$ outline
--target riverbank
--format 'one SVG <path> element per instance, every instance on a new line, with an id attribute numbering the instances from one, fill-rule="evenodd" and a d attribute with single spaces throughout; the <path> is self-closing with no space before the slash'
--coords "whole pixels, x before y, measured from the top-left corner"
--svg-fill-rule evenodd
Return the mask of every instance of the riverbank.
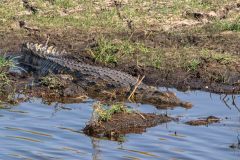
<path id="1" fill-rule="evenodd" d="M 173 1 L 165 2 L 144 2 L 146 3 L 122 1 L 114 3 L 110 1 L 96 2 L 85 2 L 79 3 L 75 0 L 65 2 L 60 0 L 54 1 L 38 1 L 22 3 L 15 1 L 3 1 L 0 10 L 2 17 L 1 19 L 0 36 L 3 41 L 0 42 L 1 53 L 16 53 L 20 51 L 21 44 L 26 42 L 47 43 L 66 50 L 71 53 L 82 62 L 94 65 L 99 65 L 126 72 L 134 76 L 145 75 L 144 83 L 157 86 L 174 87 L 182 90 L 197 89 L 221 93 L 239 93 L 240 89 L 240 68 L 239 51 L 240 49 L 239 2 L 235 0 L 217 3 L 213 0 L 205 2 L 200 2 L 190 1 L 188 2 L 180 1 L 174 4 Z"/>

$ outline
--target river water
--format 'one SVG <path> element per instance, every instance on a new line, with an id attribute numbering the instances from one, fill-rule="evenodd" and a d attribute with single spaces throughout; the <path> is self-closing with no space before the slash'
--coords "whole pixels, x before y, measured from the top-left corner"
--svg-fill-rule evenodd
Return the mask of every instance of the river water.
<path id="1" fill-rule="evenodd" d="M 96 101 L 89 99 L 83 103 L 73 104 L 65 104 L 53 103 L 49 105 L 44 104 L 40 99 L 36 99 L 5 109 L 0 109 L 0 159 L 5 160 L 19 159 L 28 160 L 87 160 L 91 159 L 96 160 L 121 159 L 136 160 L 150 159 L 173 160 L 240 160 L 240 150 L 236 148 L 229 148 L 230 145 L 238 143 L 238 135 L 240 135 L 240 113 L 238 108 L 240 108 L 240 95 L 235 95 L 234 101 L 232 96 L 228 96 L 223 100 L 224 96 L 198 91 L 193 91 L 184 93 L 174 90 L 180 99 L 192 102 L 194 106 L 192 109 L 177 108 L 165 110 L 157 110 L 154 106 L 143 104 L 127 104 L 143 112 L 166 113 L 174 117 L 179 117 L 180 121 L 162 124 L 152 128 L 148 128 L 146 132 L 141 134 L 129 134 L 123 137 L 123 142 L 119 142 L 88 137 L 81 131 L 90 118 L 92 113 L 92 104 Z M 190 126 L 183 123 L 189 120 L 210 116 L 211 115 L 221 118 L 221 122 L 205 126 Z M 231 103 L 235 101 L 235 106 Z"/>

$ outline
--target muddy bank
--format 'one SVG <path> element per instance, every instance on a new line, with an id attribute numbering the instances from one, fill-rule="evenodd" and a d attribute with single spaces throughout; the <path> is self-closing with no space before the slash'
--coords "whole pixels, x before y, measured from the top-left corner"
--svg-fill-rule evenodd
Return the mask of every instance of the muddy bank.
<path id="1" fill-rule="evenodd" d="M 205 118 L 200 118 L 196 120 L 191 120 L 186 122 L 186 124 L 194 126 L 207 125 L 215 123 L 219 123 L 220 122 L 220 118 L 214 116 L 210 116 Z"/>
<path id="2" fill-rule="evenodd" d="M 24 72 L 21 74 L 12 72 L 8 74 L 9 80 L 10 80 L 12 85 L 9 90 L 4 94 L 9 95 L 13 95 L 11 94 L 17 95 L 12 98 L 12 100 L 16 103 L 29 100 L 32 98 L 37 97 L 42 99 L 43 103 L 50 104 L 53 102 L 68 103 L 80 103 L 87 99 L 88 98 L 87 94 L 80 86 L 73 83 L 68 79 L 69 77 L 65 75 L 49 75 L 46 77 L 39 77 L 31 75 Z M 1 96 L 0 98 L 2 99 L 5 97 Z M 16 98 L 20 96 L 22 98 Z"/>
<path id="3" fill-rule="evenodd" d="M 84 133 L 90 136 L 99 137 L 108 137 L 108 138 L 117 140 L 120 136 L 129 133 L 141 133 L 146 131 L 146 128 L 152 127 L 162 123 L 165 123 L 170 121 L 173 120 L 172 118 L 164 115 L 159 115 L 147 113 L 136 113 L 132 112 L 134 113 L 120 113 L 114 114 L 110 120 L 106 122 L 96 123 L 91 123 L 86 126 L 83 130 Z"/>
<path id="4" fill-rule="evenodd" d="M 164 60 L 165 65 L 160 68 L 147 65 L 138 65 L 136 58 L 130 56 L 118 61 L 117 63 L 109 64 L 104 64 L 95 60 L 85 48 L 93 48 L 98 45 L 95 37 L 99 36 L 95 33 L 87 34 L 77 30 L 67 30 L 43 30 L 39 32 L 34 32 L 24 31 L 20 34 L 17 32 L 2 33 L 1 37 L 5 40 L 0 42 L 0 47 L 6 52 L 15 53 L 19 52 L 21 44 L 25 42 L 32 42 L 45 43 L 50 36 L 49 45 L 53 45 L 72 53 L 73 57 L 80 62 L 99 66 L 104 66 L 129 73 L 134 76 L 145 75 L 145 79 L 143 80 L 146 84 L 158 86 L 173 87 L 183 90 L 193 89 L 197 89 L 220 93 L 239 93 L 240 89 L 240 64 L 238 60 L 234 61 L 225 61 L 225 58 L 212 58 L 211 56 L 198 58 L 197 65 L 193 70 L 186 69 L 186 67 L 174 65 L 176 63 L 174 59 Z M 236 34 L 233 32 L 229 33 L 203 34 L 188 33 L 184 31 L 178 34 L 174 33 L 152 31 L 146 32 L 139 31 L 132 34 L 131 41 L 134 42 L 143 42 L 147 47 L 154 48 L 163 48 L 167 52 L 172 52 L 172 48 L 179 49 L 183 48 L 187 46 L 198 48 L 205 48 L 223 55 L 234 55 L 234 58 L 239 57 L 239 44 L 240 38 L 238 33 Z M 105 33 L 106 37 L 118 39 L 124 39 L 130 35 L 126 33 L 112 33 L 111 35 Z M 193 51 L 193 55 L 197 53 Z"/>

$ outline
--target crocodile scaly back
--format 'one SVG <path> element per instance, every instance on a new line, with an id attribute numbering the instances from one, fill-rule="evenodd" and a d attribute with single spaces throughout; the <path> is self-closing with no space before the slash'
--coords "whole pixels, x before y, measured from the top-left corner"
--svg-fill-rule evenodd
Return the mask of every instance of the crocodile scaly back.
<path id="1" fill-rule="evenodd" d="M 58 51 L 55 47 L 51 46 L 48 47 L 48 46 L 40 44 L 26 43 L 23 47 L 23 52 L 28 55 L 27 58 L 29 61 L 29 56 L 31 56 L 30 60 L 32 65 L 34 65 L 38 66 L 38 73 L 42 75 L 46 75 L 50 72 L 56 73 L 63 73 L 74 72 L 76 77 L 86 76 L 91 77 L 94 79 L 101 79 L 112 83 L 115 85 L 117 84 L 125 86 L 132 86 L 136 84 L 137 80 L 137 78 L 123 72 L 102 67 L 81 63 L 76 60 L 66 58 L 66 56 L 71 54 L 64 51 Z M 138 87 L 146 87 L 143 83 Z"/>

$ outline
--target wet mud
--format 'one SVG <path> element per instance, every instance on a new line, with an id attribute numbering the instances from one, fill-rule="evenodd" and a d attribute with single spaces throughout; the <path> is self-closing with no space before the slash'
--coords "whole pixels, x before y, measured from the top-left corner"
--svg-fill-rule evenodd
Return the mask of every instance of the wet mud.
<path id="1" fill-rule="evenodd" d="M 200 118 L 196 120 L 193 120 L 186 122 L 186 124 L 194 126 L 207 125 L 214 123 L 219 123 L 220 122 L 220 118 L 214 116 L 210 116 L 205 118 Z"/>
<path id="2" fill-rule="evenodd" d="M 73 58 L 76 58 L 78 61 L 94 65 L 99 65 L 126 72 L 134 76 L 145 75 L 144 83 L 157 86 L 175 87 L 181 90 L 196 89 L 206 90 L 207 91 L 221 93 L 238 93 L 240 90 L 239 79 L 240 81 L 240 64 L 236 63 L 231 63 L 223 64 L 216 60 L 206 58 L 200 59 L 200 66 L 194 71 L 189 72 L 182 68 L 162 68 L 158 69 L 150 66 L 137 66 L 135 62 L 131 59 L 127 62 L 121 62 L 113 65 L 111 64 L 103 64 L 95 61 L 85 49 L 92 46 L 96 45 L 95 34 L 90 35 L 86 35 L 76 30 L 70 31 L 47 31 L 43 31 L 39 33 L 29 34 L 23 38 L 22 35 L 14 35 L 14 33 L 5 33 L 3 37 L 5 40 L 0 42 L 0 47 L 3 48 L 9 53 L 15 53 L 19 52 L 22 43 L 27 42 L 32 42 L 45 43 L 49 34 L 51 38 L 49 44 L 57 46 L 61 49 L 65 49 L 69 52 L 73 53 Z M 211 50 L 215 50 L 224 54 L 230 53 L 239 56 L 239 44 L 240 38 L 238 34 L 231 33 L 229 34 L 201 35 L 196 35 L 189 33 L 173 34 L 166 32 L 149 32 L 149 35 L 142 32 L 135 32 L 132 37 L 132 41 L 141 41 L 150 46 L 151 47 L 163 47 L 170 50 L 172 47 L 179 48 L 186 46 L 192 46 L 202 48 L 206 48 Z M 125 33 L 119 34 L 114 35 L 122 38 L 127 36 Z"/>
<path id="3" fill-rule="evenodd" d="M 146 128 L 152 127 L 162 123 L 165 123 L 170 121 L 174 119 L 165 115 L 158 115 L 150 113 L 136 113 L 134 112 L 130 113 L 126 113 L 120 112 L 122 113 L 118 113 L 114 114 L 110 120 L 105 122 L 90 122 L 83 130 L 84 133 L 90 136 L 99 137 L 106 137 L 114 140 L 118 140 L 119 137 L 125 134 L 130 133 L 141 133 L 146 131 Z"/>

